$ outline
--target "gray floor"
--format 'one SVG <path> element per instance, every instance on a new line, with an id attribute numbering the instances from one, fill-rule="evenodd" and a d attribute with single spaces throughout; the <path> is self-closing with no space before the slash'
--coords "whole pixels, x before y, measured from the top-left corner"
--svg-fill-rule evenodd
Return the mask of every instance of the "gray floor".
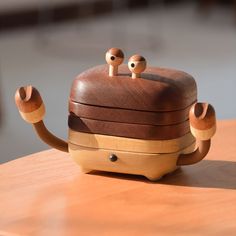
<path id="1" fill-rule="evenodd" d="M 134 13 L 127 12 L 117 15 L 101 17 L 97 19 L 84 22 L 77 22 L 50 27 L 43 29 L 37 29 L 7 33 L 0 36 L 0 111 L 3 115 L 0 126 L 0 162 L 5 162 L 21 156 L 49 148 L 37 138 L 30 125 L 22 121 L 16 109 L 14 102 L 14 94 L 17 87 L 24 85 L 31 84 L 39 89 L 46 105 L 47 111 L 45 120 L 46 124 L 51 131 L 66 140 L 67 134 L 67 105 L 70 87 L 73 79 L 76 75 L 86 69 L 95 65 L 104 63 L 104 52 L 111 46 L 122 47 L 126 55 L 126 63 L 128 57 L 135 53 L 139 53 L 145 56 L 149 64 L 157 66 L 176 68 L 192 74 L 198 83 L 199 100 L 211 102 L 216 108 L 218 119 L 236 118 L 236 26 L 233 21 L 233 13 L 228 9 L 214 9 L 208 18 L 201 18 L 197 13 L 194 5 L 188 5 L 138 11 Z"/>

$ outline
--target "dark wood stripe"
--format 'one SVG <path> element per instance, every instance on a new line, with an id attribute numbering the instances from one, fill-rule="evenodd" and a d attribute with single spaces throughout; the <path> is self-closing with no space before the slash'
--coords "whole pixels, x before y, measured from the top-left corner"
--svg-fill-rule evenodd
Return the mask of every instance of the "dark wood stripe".
<path id="1" fill-rule="evenodd" d="M 133 138 L 151 140 L 159 140 L 174 139 L 182 136 L 190 132 L 189 122 L 187 121 L 180 123 L 181 124 L 163 126 L 143 125 L 112 122 L 95 120 L 82 118 L 73 115 L 69 115 L 68 120 L 68 124 L 71 129 L 75 131 L 90 133 L 101 134 L 115 136 Z"/>
<path id="2" fill-rule="evenodd" d="M 161 125 L 166 125 L 177 124 L 182 122 L 188 120 L 189 111 L 191 107 L 191 105 L 185 109 L 177 111 L 169 112 L 149 112 L 132 110 L 113 108 L 95 106 L 87 105 L 70 101 L 69 102 L 69 112 L 74 114 L 82 118 L 95 119 L 95 120 L 110 121 L 124 123 L 138 124 Z"/>

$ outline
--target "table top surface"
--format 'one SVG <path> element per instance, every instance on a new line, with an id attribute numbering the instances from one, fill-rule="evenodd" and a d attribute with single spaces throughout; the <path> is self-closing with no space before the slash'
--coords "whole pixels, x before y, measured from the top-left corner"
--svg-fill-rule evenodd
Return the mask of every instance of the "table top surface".
<path id="1" fill-rule="evenodd" d="M 136 176 L 112 173 L 96 172 L 89 174 L 82 174 L 78 165 L 74 163 L 68 154 L 53 150 L 45 151 L 24 157 L 1 165 L 0 170 L 0 235 L 116 235 L 228 235 L 236 235 L 236 120 L 218 121 L 218 129 L 216 134 L 213 138 L 211 150 L 205 159 L 197 164 L 181 168 L 157 182 L 151 182 L 141 176 Z"/>

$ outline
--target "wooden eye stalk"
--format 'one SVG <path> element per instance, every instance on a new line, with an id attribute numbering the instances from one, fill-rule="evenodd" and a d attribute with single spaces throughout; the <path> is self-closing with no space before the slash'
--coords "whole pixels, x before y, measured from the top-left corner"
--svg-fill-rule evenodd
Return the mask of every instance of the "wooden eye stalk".
<path id="1" fill-rule="evenodd" d="M 36 132 L 41 139 L 50 146 L 62 151 L 67 152 L 68 152 L 68 143 L 58 138 L 51 133 L 45 126 L 43 120 L 45 113 L 45 107 L 42 99 L 37 89 L 31 86 L 25 86 L 27 87 L 22 87 L 17 90 L 15 94 L 15 102 L 19 111 L 20 114 L 25 121 L 32 124 L 36 131 Z"/>
<path id="2" fill-rule="evenodd" d="M 109 75 L 110 77 L 117 76 L 118 74 L 118 69 L 119 65 L 121 65 L 124 59 L 124 54 L 121 49 L 117 48 L 111 48 L 106 52 L 106 56 L 105 57 L 106 61 L 109 65 Z M 146 60 L 143 56 L 136 54 L 129 58 L 128 65 L 129 70 L 132 72 L 132 78 L 140 78 L 141 74 L 146 68 Z"/>
<path id="3" fill-rule="evenodd" d="M 177 163 L 178 166 L 194 164 L 202 160 L 207 154 L 210 148 L 211 143 L 211 139 L 215 133 L 216 131 L 216 119 L 214 107 L 207 103 L 195 103 L 191 108 L 189 114 L 190 126 L 191 132 L 195 138 L 199 141 L 198 147 L 193 153 L 187 154 L 183 154 L 179 156 Z"/>
<path id="4" fill-rule="evenodd" d="M 139 55 L 136 54 L 129 58 L 128 65 L 129 69 L 132 73 L 132 78 L 140 78 L 141 73 L 146 69 L 146 60 L 143 56 Z"/>
<path id="5" fill-rule="evenodd" d="M 117 48 L 112 48 L 107 51 L 105 59 L 106 59 L 106 61 L 109 65 L 109 75 L 110 77 L 117 76 L 118 74 L 118 66 L 121 65 L 124 59 L 124 55 L 121 49 Z"/>

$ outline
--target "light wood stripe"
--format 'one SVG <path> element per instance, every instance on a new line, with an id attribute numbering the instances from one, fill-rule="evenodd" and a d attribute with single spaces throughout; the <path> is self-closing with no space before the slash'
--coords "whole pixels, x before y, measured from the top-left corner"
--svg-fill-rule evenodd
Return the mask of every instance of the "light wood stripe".
<path id="1" fill-rule="evenodd" d="M 172 153 L 164 154 L 136 153 L 138 152 L 126 152 L 114 150 L 99 149 L 91 148 L 86 148 L 76 145 L 69 143 L 69 151 L 72 157 L 75 161 L 86 173 L 92 170 L 98 170 L 114 172 L 123 173 L 142 175 L 146 176 L 149 180 L 158 180 L 164 175 L 175 170 L 177 168 L 176 164 L 178 157 L 180 153 L 189 153 L 193 151 L 195 147 L 194 143 L 181 151 Z M 110 154 L 115 154 L 118 158 L 116 162 L 111 162 L 109 159 Z"/>
<path id="2" fill-rule="evenodd" d="M 149 140 L 137 139 L 127 138 L 112 136 L 96 134 L 92 134 L 79 132 L 69 129 L 69 142 L 78 145 L 85 147 L 104 149 L 126 151 L 130 152 L 153 153 L 169 153 L 176 152 L 183 149 L 187 147 L 193 143 L 195 143 L 195 138 L 189 133 L 181 137 L 176 139 L 166 140 Z"/>
<path id="3" fill-rule="evenodd" d="M 20 114 L 23 119 L 27 122 L 33 124 L 31 123 L 36 123 L 42 120 L 45 114 L 45 107 L 43 102 L 40 107 L 36 110 L 32 112 L 27 112 L 27 113 L 19 111 Z"/>
<path id="4" fill-rule="evenodd" d="M 216 131 L 216 126 L 215 124 L 212 128 L 204 130 L 198 129 L 195 128 L 190 125 L 190 128 L 192 133 L 197 139 L 202 140 L 207 140 L 211 139 L 214 135 Z"/>

